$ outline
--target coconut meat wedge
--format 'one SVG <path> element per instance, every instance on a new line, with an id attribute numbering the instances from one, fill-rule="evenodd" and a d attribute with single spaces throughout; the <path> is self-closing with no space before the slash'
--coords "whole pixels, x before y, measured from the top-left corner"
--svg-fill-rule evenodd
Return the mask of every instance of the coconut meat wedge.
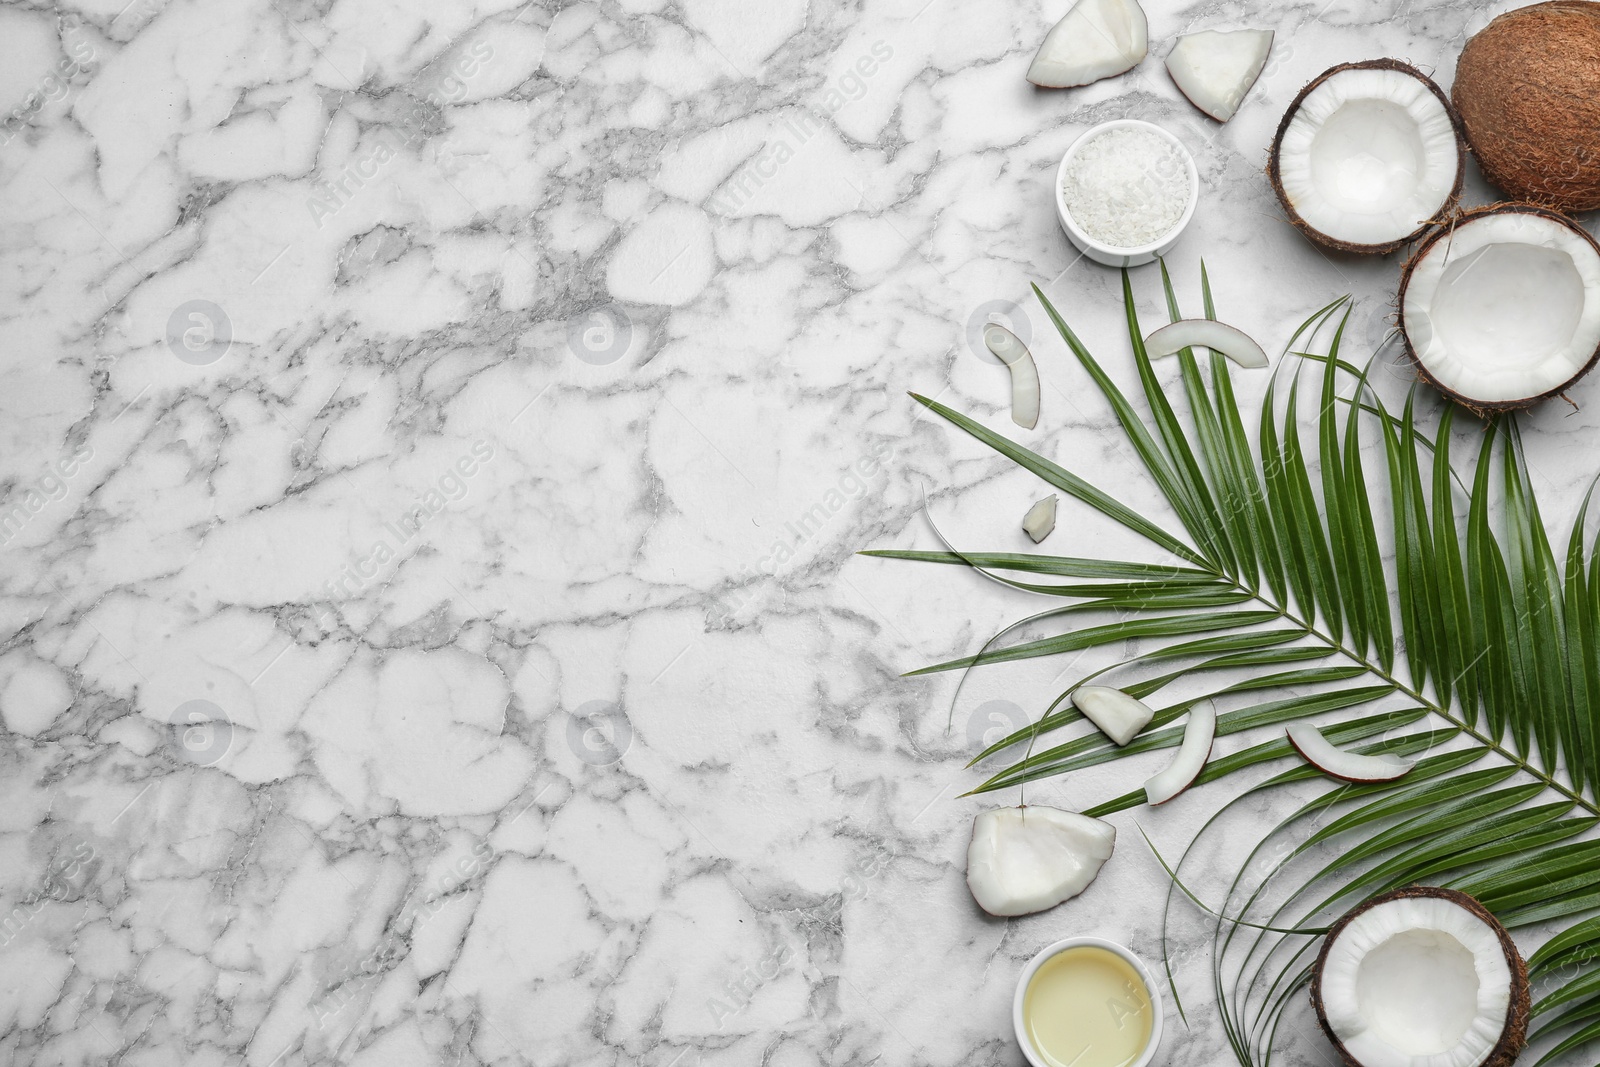
<path id="1" fill-rule="evenodd" d="M 1401 278 L 1400 322 L 1408 352 L 1424 378 L 1455 399 L 1481 411 L 1520 408 L 1564 390 L 1587 371 L 1600 351 L 1600 247 L 1582 228 L 1558 213 L 1526 205 L 1500 205 L 1470 213 L 1431 236 L 1418 250 Z"/>
<path id="2" fill-rule="evenodd" d="M 1333 67 L 1306 86 L 1290 105 L 1275 136 L 1269 160 L 1271 182 L 1291 222 L 1319 243 L 1345 252 L 1387 253 L 1418 237 L 1458 197 L 1464 177 L 1464 150 L 1451 104 L 1435 84 L 1416 69 L 1394 60 L 1378 60 Z"/>
<path id="3" fill-rule="evenodd" d="M 1526 967 L 1505 930 L 1475 899 L 1454 890 L 1417 886 L 1376 897 L 1359 906 L 1331 928 L 1313 971 L 1312 998 L 1320 1024 L 1350 1067 L 1507 1067 L 1524 1046 L 1529 1003 Z"/>
<path id="4" fill-rule="evenodd" d="M 1109 823 L 1084 815 L 1050 807 L 1033 805 L 985 810 L 975 818 L 967 859 L 967 882 L 974 899 L 982 909 L 994 916 L 1017 916 L 1045 910 L 1085 891 L 1114 850 L 1116 831 Z"/>

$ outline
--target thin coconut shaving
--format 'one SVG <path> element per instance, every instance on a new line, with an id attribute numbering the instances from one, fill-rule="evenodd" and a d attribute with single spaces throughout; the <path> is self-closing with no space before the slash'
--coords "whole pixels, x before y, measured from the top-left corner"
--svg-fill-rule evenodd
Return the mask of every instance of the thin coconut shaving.
<path id="1" fill-rule="evenodd" d="M 1067 165 L 1062 181 L 1062 195 L 1071 218 L 1090 238 L 1115 248 L 1135 248 L 1153 244 L 1177 227 L 1190 200 L 1189 168 L 1182 151 L 1172 140 L 1148 128 L 1119 126 L 1098 134 L 1079 147 Z"/>

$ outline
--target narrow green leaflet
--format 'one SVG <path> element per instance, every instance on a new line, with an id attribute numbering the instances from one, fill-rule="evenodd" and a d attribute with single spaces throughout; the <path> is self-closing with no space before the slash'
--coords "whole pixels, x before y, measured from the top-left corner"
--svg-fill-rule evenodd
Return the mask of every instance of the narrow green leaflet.
<path id="1" fill-rule="evenodd" d="M 1279 614 L 1270 611 L 1255 610 L 1251 611 L 1200 613 L 1143 619 L 1133 619 L 1086 628 L 1060 635 L 987 651 L 908 672 L 907 677 L 992 663 L 1000 663 L 1051 655 L 1137 638 L 1174 636 L 1250 626 L 1276 621 Z"/>

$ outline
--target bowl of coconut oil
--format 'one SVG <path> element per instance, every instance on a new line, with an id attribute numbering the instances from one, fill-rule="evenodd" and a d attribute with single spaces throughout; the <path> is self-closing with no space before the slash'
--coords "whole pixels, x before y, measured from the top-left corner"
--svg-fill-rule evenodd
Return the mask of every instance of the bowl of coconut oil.
<path id="1" fill-rule="evenodd" d="M 1013 1017 L 1018 1042 L 1031 1067 L 1147 1067 L 1159 1046 L 1163 1020 L 1161 1001 L 1147 967 L 1125 947 L 1096 937 L 1077 937 L 1055 942 L 1036 955 L 1021 973 L 1014 1000 Z"/>
<path id="2" fill-rule="evenodd" d="M 1088 258 L 1109 266 L 1124 267 L 1148 264 L 1171 249 L 1194 214 L 1199 191 L 1198 173 L 1193 157 L 1174 134 L 1143 120 L 1123 119 L 1098 124 L 1080 135 L 1066 151 L 1057 173 L 1055 195 L 1058 218 L 1070 241 Z"/>

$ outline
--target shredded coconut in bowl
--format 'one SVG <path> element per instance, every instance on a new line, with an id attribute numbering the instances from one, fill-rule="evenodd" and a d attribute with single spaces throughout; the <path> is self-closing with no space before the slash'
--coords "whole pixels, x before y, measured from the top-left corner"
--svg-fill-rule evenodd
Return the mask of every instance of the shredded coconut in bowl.
<path id="1" fill-rule="evenodd" d="M 1143 127 L 1116 127 L 1100 133 L 1081 145 L 1068 163 L 1062 181 L 1062 193 L 1068 213 L 1079 228 L 1096 241 L 1117 248 L 1134 248 L 1155 243 L 1177 226 L 1187 206 L 1190 194 L 1188 167 L 1182 150 L 1166 137 Z"/>

